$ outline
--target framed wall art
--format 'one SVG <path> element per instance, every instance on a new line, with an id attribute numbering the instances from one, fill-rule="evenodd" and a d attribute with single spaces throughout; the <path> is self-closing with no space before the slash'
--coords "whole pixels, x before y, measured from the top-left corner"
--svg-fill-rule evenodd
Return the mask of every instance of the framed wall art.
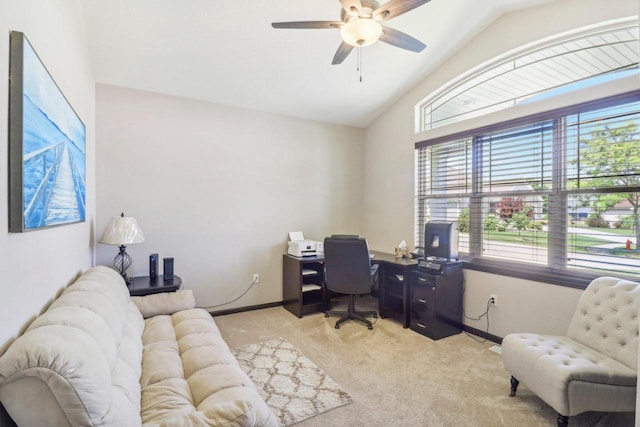
<path id="1" fill-rule="evenodd" d="M 9 111 L 9 232 L 21 232 L 85 221 L 86 173 L 86 128 L 55 82 L 23 33 L 12 30 L 10 38 Z"/>

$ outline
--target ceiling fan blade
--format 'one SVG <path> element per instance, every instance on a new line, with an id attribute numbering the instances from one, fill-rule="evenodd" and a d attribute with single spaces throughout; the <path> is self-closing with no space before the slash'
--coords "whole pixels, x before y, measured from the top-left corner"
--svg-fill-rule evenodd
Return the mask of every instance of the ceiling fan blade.
<path id="1" fill-rule="evenodd" d="M 334 56 L 332 63 L 332 65 L 336 65 L 341 64 L 344 60 L 350 53 L 353 49 L 353 46 L 350 45 L 345 42 L 342 42 L 339 47 Z"/>
<path id="2" fill-rule="evenodd" d="M 414 38 L 400 31 L 387 27 L 383 26 L 383 33 L 379 40 L 388 44 L 404 49 L 415 52 L 421 52 L 426 46 L 425 44 Z"/>
<path id="3" fill-rule="evenodd" d="M 338 21 L 299 21 L 297 22 L 277 22 L 271 24 L 273 28 L 280 29 L 332 29 L 339 28 L 345 23 Z"/>
<path id="4" fill-rule="evenodd" d="M 432 0 L 391 0 L 380 7 L 373 12 L 373 17 L 380 22 L 393 18 L 412 10 L 431 1 Z"/>
<path id="5" fill-rule="evenodd" d="M 340 0 L 340 2 L 343 8 L 347 14 L 350 14 L 351 8 L 355 8 L 357 11 L 359 16 L 362 10 L 362 4 L 360 0 Z"/>

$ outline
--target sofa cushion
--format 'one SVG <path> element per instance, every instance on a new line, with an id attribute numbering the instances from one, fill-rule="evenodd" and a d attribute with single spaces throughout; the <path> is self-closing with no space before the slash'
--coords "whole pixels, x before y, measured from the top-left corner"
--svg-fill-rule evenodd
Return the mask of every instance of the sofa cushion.
<path id="1" fill-rule="evenodd" d="M 222 337 L 211 315 L 202 309 L 192 309 L 178 312 L 172 315 L 161 315 L 146 319 L 146 325 L 143 336 L 143 371 L 141 379 L 142 393 L 142 421 L 144 425 L 183 426 L 274 426 L 278 425 L 276 418 L 256 390 L 252 382 L 241 369 Z"/>
<path id="2" fill-rule="evenodd" d="M 182 310 L 190 309 L 195 307 L 195 299 L 191 290 L 181 290 L 174 292 L 166 292 L 142 296 L 135 296 L 131 297 L 131 301 L 135 303 L 138 308 L 145 319 L 151 317 L 158 315 L 169 314 L 169 315 Z"/>

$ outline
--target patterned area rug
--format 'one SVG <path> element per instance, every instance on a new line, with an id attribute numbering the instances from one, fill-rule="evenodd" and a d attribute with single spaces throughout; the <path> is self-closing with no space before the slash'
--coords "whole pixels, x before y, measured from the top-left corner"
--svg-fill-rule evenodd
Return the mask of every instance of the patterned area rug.
<path id="1" fill-rule="evenodd" d="M 351 397 L 337 384 L 312 362 L 292 346 L 286 339 L 280 337 L 263 343 L 247 345 L 233 351 L 241 367 L 253 381 L 261 395 L 278 418 L 282 426 L 288 426 L 341 406 L 352 403 Z"/>

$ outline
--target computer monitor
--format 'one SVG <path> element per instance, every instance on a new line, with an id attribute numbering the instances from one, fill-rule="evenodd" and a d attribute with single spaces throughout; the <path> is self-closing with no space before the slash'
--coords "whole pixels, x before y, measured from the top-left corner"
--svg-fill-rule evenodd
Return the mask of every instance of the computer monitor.
<path id="1" fill-rule="evenodd" d="M 425 247 L 424 252 L 425 257 L 430 258 L 435 258 L 448 261 L 456 260 L 458 256 L 458 224 L 454 221 L 449 222 L 445 221 L 430 221 L 425 224 L 424 243 Z"/>

